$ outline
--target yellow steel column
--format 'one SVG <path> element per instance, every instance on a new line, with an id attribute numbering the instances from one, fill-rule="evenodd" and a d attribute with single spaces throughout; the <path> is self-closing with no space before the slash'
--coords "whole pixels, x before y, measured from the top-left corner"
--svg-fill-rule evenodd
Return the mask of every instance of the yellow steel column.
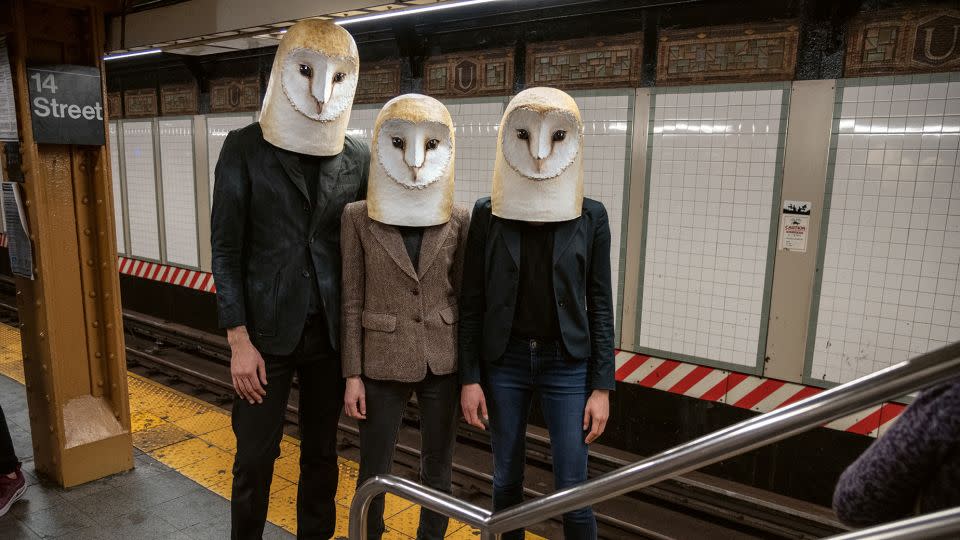
<path id="1" fill-rule="evenodd" d="M 0 13 L 8 12 L 13 23 L 8 39 L 25 178 L 22 190 L 34 252 L 35 280 L 17 279 L 17 298 L 20 316 L 23 355 L 36 470 L 67 487 L 133 468 L 133 463 L 112 203 L 108 146 L 91 146 L 36 144 L 32 132 L 26 71 L 28 65 L 70 64 L 96 66 L 102 70 L 104 8 L 109 2 L 0 0 Z"/>

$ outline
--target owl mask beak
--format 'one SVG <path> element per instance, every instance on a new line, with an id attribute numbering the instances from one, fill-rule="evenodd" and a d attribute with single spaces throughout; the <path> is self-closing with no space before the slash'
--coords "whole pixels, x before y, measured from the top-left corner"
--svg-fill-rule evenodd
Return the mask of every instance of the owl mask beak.
<path id="1" fill-rule="evenodd" d="M 542 168 L 545 160 L 549 157 L 552 152 L 553 147 L 552 138 L 548 130 L 541 130 L 537 138 L 536 142 L 531 141 L 531 153 L 535 163 L 538 173 L 542 173 Z M 536 147 L 532 148 L 535 143 Z"/>
<path id="2" fill-rule="evenodd" d="M 425 141 L 416 140 L 414 144 L 408 145 L 404 152 L 404 161 L 413 173 L 415 183 L 419 181 L 419 173 L 425 161 Z"/>
<path id="3" fill-rule="evenodd" d="M 311 94 L 317 104 L 317 114 L 322 114 L 324 106 L 329 100 L 332 94 L 333 84 L 329 74 L 329 70 L 327 66 L 323 66 L 322 70 L 317 71 L 311 81 Z"/>

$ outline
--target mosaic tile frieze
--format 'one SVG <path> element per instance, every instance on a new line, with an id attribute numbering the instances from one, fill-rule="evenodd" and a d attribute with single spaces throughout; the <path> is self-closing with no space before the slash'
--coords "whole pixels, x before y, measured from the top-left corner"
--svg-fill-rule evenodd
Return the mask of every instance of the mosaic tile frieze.
<path id="1" fill-rule="evenodd" d="M 107 92 L 107 116 L 111 118 L 122 118 L 123 116 L 121 93 L 119 92 Z"/>
<path id="2" fill-rule="evenodd" d="M 401 65 L 399 61 L 387 61 L 367 65 L 362 63 L 354 103 L 382 103 L 400 94 Z"/>
<path id="3" fill-rule="evenodd" d="M 640 66 L 642 50 L 642 33 L 532 44 L 527 46 L 525 83 L 527 87 L 538 86 L 552 86 L 564 89 L 626 87 L 637 87 L 640 83 Z"/>
<path id="4" fill-rule="evenodd" d="M 127 90 L 123 92 L 123 98 L 125 117 L 130 118 L 149 117 L 158 115 L 158 101 L 156 89 L 140 89 L 138 90 Z"/>
<path id="5" fill-rule="evenodd" d="M 667 30 L 662 32 L 658 48 L 657 85 L 682 85 L 700 83 L 753 82 L 791 80 L 795 72 L 799 30 L 797 24 L 783 23 L 774 25 L 741 25 L 679 30 Z"/>
<path id="6" fill-rule="evenodd" d="M 192 115 L 198 113 L 198 101 L 199 93 L 197 83 L 189 83 L 185 84 L 172 84 L 160 86 L 160 98 L 161 111 L 163 115 Z"/>
<path id="7" fill-rule="evenodd" d="M 210 110 L 214 113 L 241 112 L 257 110 L 260 105 L 260 80 L 256 75 L 249 77 L 225 78 L 211 81 L 210 90 Z"/>
<path id="8" fill-rule="evenodd" d="M 858 18 L 851 23 L 846 54 L 845 76 L 881 75 L 885 74 L 953 71 L 960 67 L 960 10 L 897 10 L 883 12 Z"/>
<path id="9" fill-rule="evenodd" d="M 429 58 L 424 64 L 424 92 L 435 97 L 445 97 L 450 98 L 495 95 L 504 95 L 512 93 L 514 76 L 514 52 L 512 48 L 451 54 Z"/>

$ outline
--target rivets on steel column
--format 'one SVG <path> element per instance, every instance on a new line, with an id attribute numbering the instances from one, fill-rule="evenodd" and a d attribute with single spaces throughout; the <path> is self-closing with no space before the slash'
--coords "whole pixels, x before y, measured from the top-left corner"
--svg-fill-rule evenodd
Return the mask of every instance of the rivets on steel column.
<path id="1" fill-rule="evenodd" d="M 95 328 L 98 328 L 99 326 L 99 322 L 95 320 L 95 321 L 92 322 L 92 326 Z"/>
<path id="2" fill-rule="evenodd" d="M 88 293 L 89 297 L 94 298 L 97 296 L 95 291 L 91 291 Z"/>
<path id="3" fill-rule="evenodd" d="M 98 205 L 102 205 L 103 203 L 103 199 L 97 199 L 97 200 L 96 204 Z"/>
<path id="4" fill-rule="evenodd" d="M 111 329 L 113 328 L 113 323 L 111 322 L 107 322 L 106 325 L 106 329 L 110 330 Z"/>
<path id="5" fill-rule="evenodd" d="M 85 205 L 89 203 L 89 198 L 85 196 L 81 199 L 82 204 L 86 204 Z"/>
<path id="6" fill-rule="evenodd" d="M 90 228 L 85 228 L 83 232 L 84 234 L 84 235 L 88 236 L 92 233 L 91 232 Z"/>
<path id="7" fill-rule="evenodd" d="M 102 357 L 102 353 L 98 351 L 99 352 L 95 352 L 95 356 L 96 358 L 100 358 Z"/>
<path id="8" fill-rule="evenodd" d="M 98 387 L 102 387 L 104 383 L 102 379 L 98 379 L 97 384 Z"/>
<path id="9" fill-rule="evenodd" d="M 86 263 L 89 266 L 93 266 L 94 263 L 93 259 L 88 259 Z"/>
<path id="10" fill-rule="evenodd" d="M 39 337 L 42 341 L 43 340 L 46 338 L 46 332 L 41 330 L 39 333 Z"/>

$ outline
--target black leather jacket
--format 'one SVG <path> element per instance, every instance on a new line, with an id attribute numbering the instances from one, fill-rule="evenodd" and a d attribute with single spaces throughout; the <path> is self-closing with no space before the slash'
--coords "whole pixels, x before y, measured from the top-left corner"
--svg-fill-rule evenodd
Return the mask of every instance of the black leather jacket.
<path id="1" fill-rule="evenodd" d="M 316 279 L 331 343 L 339 350 L 341 265 L 339 225 L 343 207 L 348 203 L 365 197 L 370 157 L 366 144 L 347 136 L 343 152 L 322 162 L 318 204 L 313 204 L 296 154 L 275 147 L 264 140 L 259 122 L 228 134 L 216 166 L 211 223 L 212 267 L 216 286 L 220 328 L 229 328 L 245 325 L 254 344 L 262 354 L 279 355 L 291 354 L 300 340 L 308 310 L 310 279 Z"/>
<path id="2" fill-rule="evenodd" d="M 614 334 L 610 254 L 611 236 L 608 216 L 602 203 L 584 197 L 581 217 L 557 224 L 554 240 L 553 273 L 554 297 L 563 346 L 568 356 L 588 363 L 591 389 L 615 390 Z M 484 364 L 498 361 L 505 351 L 510 338 L 518 294 L 521 251 L 521 233 L 516 222 L 493 216 L 490 197 L 478 199 L 473 211 L 467 242 L 460 302 L 459 335 L 459 371 L 462 384 L 481 383 Z"/>

